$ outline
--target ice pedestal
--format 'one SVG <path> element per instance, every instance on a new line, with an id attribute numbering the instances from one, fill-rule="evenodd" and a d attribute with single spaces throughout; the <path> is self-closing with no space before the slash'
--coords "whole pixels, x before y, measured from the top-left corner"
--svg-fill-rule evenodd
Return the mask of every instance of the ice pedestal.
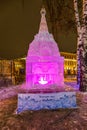
<path id="1" fill-rule="evenodd" d="M 76 101 L 76 93 L 74 92 L 61 92 L 59 93 L 50 93 L 40 94 L 42 93 L 33 94 L 27 93 L 29 94 L 18 94 L 18 106 L 17 113 L 24 112 L 22 111 L 29 110 L 36 110 L 47 109 L 51 109 L 66 108 L 77 108 Z"/>

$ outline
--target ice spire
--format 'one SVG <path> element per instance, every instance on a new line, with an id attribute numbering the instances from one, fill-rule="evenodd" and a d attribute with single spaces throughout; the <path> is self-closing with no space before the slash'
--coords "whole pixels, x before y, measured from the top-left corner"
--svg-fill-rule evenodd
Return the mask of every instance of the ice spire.
<path id="1" fill-rule="evenodd" d="M 40 12 L 41 14 L 41 20 L 39 29 L 39 33 L 42 32 L 48 32 L 48 28 L 45 15 L 46 15 L 46 11 L 44 7 L 43 7 Z"/>

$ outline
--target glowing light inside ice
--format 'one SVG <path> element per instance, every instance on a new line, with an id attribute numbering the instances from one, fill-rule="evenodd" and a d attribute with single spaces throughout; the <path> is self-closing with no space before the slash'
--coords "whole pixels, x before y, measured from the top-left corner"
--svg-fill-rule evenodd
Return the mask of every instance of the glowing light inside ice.
<path id="1" fill-rule="evenodd" d="M 47 84 L 49 82 L 45 80 L 44 80 L 42 76 L 39 81 L 40 84 Z"/>

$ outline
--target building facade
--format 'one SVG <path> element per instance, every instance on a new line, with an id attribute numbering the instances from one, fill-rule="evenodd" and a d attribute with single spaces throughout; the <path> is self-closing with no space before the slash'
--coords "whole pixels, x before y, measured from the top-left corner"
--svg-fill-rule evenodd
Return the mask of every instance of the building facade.
<path id="1" fill-rule="evenodd" d="M 77 65 L 76 54 L 75 53 L 61 52 L 61 55 L 64 56 L 64 74 L 67 75 L 76 75 L 77 73 Z"/>
<path id="2" fill-rule="evenodd" d="M 13 66 L 14 68 L 14 64 L 13 60 L 10 60 L 0 59 L 0 87 L 4 85 L 10 85 L 14 83 L 14 69 Z"/>

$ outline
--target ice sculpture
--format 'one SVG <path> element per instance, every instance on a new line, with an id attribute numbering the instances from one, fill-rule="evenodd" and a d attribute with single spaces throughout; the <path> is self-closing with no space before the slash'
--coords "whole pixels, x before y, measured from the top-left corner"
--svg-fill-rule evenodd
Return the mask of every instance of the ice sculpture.
<path id="1" fill-rule="evenodd" d="M 26 85 L 27 89 L 31 89 L 30 88 L 34 89 L 38 88 L 37 89 L 53 88 L 62 87 L 64 84 L 64 58 L 60 56 L 60 53 L 57 44 L 54 39 L 52 33 L 51 35 L 48 31 L 48 29 L 45 16 L 46 15 L 46 11 L 45 8 L 42 8 L 40 14 L 41 12 L 41 20 L 39 29 L 39 33 L 34 37 L 34 39 L 29 46 L 28 55 L 27 53 L 26 62 Z"/>

